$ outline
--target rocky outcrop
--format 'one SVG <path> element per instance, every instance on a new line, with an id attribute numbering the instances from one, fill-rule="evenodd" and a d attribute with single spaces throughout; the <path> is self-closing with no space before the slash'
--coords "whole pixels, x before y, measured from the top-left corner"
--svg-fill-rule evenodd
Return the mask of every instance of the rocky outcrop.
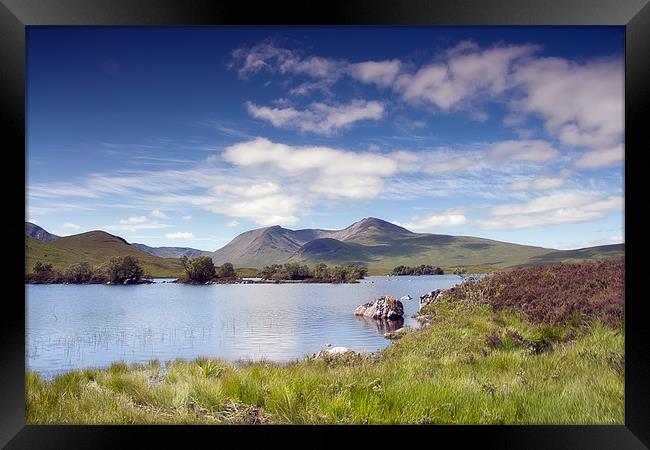
<path id="1" fill-rule="evenodd" d="M 359 306 L 354 312 L 355 315 L 373 318 L 374 319 L 384 319 L 393 320 L 403 317 L 404 311 L 402 303 L 393 296 L 386 295 L 375 300 Z"/>
<path id="2" fill-rule="evenodd" d="M 424 307 L 438 300 L 441 294 L 447 290 L 445 289 L 437 289 L 420 296 L 419 302 L 419 312 Z"/>

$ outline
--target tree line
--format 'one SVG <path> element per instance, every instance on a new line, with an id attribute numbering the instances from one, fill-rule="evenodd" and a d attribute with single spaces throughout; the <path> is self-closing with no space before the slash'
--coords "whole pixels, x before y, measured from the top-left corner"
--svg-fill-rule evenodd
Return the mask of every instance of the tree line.
<path id="1" fill-rule="evenodd" d="M 26 279 L 27 283 L 44 284 L 64 283 L 75 284 L 133 284 L 141 282 L 149 282 L 153 277 L 145 273 L 137 258 L 129 255 L 129 256 L 112 257 L 106 262 L 96 267 L 92 267 L 88 262 L 73 263 L 62 272 L 54 270 L 52 264 L 37 261 L 33 268 L 33 273 L 27 274 Z"/>
<path id="2" fill-rule="evenodd" d="M 391 275 L 403 276 L 401 275 L 443 275 L 444 271 L 439 267 L 434 267 L 430 265 L 422 265 L 413 267 L 400 265 L 394 268 Z"/>
<path id="3" fill-rule="evenodd" d="M 367 267 L 349 264 L 330 267 L 324 263 L 317 264 L 312 268 L 306 265 L 295 262 L 282 264 L 273 264 L 262 268 L 259 272 L 258 276 L 265 280 L 314 280 L 338 283 L 350 282 L 362 279 L 367 275 Z"/>
<path id="4" fill-rule="evenodd" d="M 78 284 L 133 284 L 147 282 L 151 282 L 152 276 L 145 273 L 137 258 L 130 256 L 113 257 L 108 261 L 96 267 L 91 266 L 88 262 L 73 263 L 62 272 L 54 270 L 52 264 L 37 261 L 33 268 L 33 273 L 26 274 L 26 282 L 36 284 L 57 284 L 61 283 Z M 351 282 L 364 278 L 367 274 L 367 267 L 350 264 L 333 266 L 331 267 L 324 263 L 317 264 L 312 268 L 306 265 L 295 262 L 269 265 L 260 270 L 257 275 L 265 280 L 308 280 L 340 283 Z M 182 283 L 205 283 L 217 281 L 229 281 L 237 278 L 237 274 L 232 263 L 227 262 L 217 267 L 209 256 L 201 256 L 193 258 L 182 256 L 180 262 L 185 273 L 178 281 Z"/>

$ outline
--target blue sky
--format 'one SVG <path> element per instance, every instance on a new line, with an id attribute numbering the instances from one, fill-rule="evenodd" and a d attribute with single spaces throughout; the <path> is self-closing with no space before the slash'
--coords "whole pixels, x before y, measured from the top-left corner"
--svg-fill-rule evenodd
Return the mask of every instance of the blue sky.
<path id="1" fill-rule="evenodd" d="M 467 235 L 556 248 L 573 248 L 623 242 L 623 123 L 624 27 L 193 27 L 27 27 L 27 179 L 26 218 L 61 236 L 100 228 L 134 242 L 215 250 L 245 230 L 278 224 L 291 228 L 340 229 L 366 216 L 380 217 L 418 232 Z"/>

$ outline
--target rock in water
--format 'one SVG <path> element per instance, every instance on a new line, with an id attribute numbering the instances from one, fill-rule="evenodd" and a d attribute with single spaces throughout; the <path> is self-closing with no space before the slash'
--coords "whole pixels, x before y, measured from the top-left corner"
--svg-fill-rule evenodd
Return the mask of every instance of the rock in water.
<path id="1" fill-rule="evenodd" d="M 373 301 L 360 306 L 355 309 L 354 314 L 375 319 L 384 319 L 393 320 L 403 317 L 404 311 L 402 303 L 394 297 L 387 295 L 388 296 L 383 296 Z"/>
<path id="2" fill-rule="evenodd" d="M 419 310 L 417 311 L 421 311 L 423 307 L 430 304 L 434 302 L 439 298 L 440 294 L 444 292 L 446 290 L 444 289 L 437 289 L 432 291 L 421 296 L 420 295 L 419 304 Z"/>

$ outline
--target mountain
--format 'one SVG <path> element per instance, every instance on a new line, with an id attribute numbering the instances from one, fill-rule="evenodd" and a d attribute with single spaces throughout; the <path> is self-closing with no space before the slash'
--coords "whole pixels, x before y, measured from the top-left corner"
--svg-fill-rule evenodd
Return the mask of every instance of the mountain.
<path id="1" fill-rule="evenodd" d="M 60 237 L 50 233 L 41 227 L 33 223 L 29 222 L 25 222 L 25 235 L 38 240 L 43 241 L 51 241 Z"/>
<path id="2" fill-rule="evenodd" d="M 222 264 L 226 262 L 231 262 L 237 267 L 258 267 L 282 261 L 286 261 L 306 243 L 321 236 L 318 230 L 303 230 L 295 231 L 276 226 L 252 230 L 242 233 L 225 246 L 211 254 L 215 264 Z"/>
<path id="3" fill-rule="evenodd" d="M 402 227 L 380 219 L 370 217 L 361 220 L 341 230 L 304 229 L 295 231 L 278 226 L 257 229 L 242 233 L 225 246 L 211 254 L 216 265 L 228 261 L 239 267 L 243 266 L 260 268 L 265 265 L 293 261 L 311 264 L 322 262 L 329 264 L 351 263 L 367 265 L 372 273 L 384 273 L 399 265 L 414 265 L 429 264 L 447 269 L 462 267 L 477 270 L 490 270 L 529 264 L 538 264 L 553 261 L 568 261 L 597 258 L 617 254 L 617 251 L 599 248 L 568 251 L 516 244 L 468 236 L 457 236 L 412 232 Z"/>
<path id="4" fill-rule="evenodd" d="M 368 245 L 391 245 L 397 240 L 416 236 L 418 235 L 404 228 L 380 219 L 369 217 L 371 218 L 365 218 L 357 222 L 342 230 L 329 232 L 328 237 L 342 241 Z"/>
<path id="5" fill-rule="evenodd" d="M 211 256 L 212 252 L 184 247 L 151 247 L 144 244 L 136 243 L 131 243 L 131 245 L 151 255 L 163 258 L 179 258 L 182 256 L 186 256 L 189 258 L 193 258 L 199 256 Z"/>
<path id="6" fill-rule="evenodd" d="M 71 264 L 86 261 L 93 266 L 97 266 L 107 261 L 112 257 L 130 255 L 138 258 L 146 273 L 156 276 L 179 276 L 183 270 L 178 259 L 165 259 L 148 254 L 131 245 L 127 241 L 120 237 L 112 235 L 103 231 L 91 231 L 84 233 L 63 237 L 48 241 L 43 241 L 27 236 L 25 245 L 26 255 L 26 272 L 31 272 L 36 261 L 52 264 L 55 270 L 62 271 Z"/>

